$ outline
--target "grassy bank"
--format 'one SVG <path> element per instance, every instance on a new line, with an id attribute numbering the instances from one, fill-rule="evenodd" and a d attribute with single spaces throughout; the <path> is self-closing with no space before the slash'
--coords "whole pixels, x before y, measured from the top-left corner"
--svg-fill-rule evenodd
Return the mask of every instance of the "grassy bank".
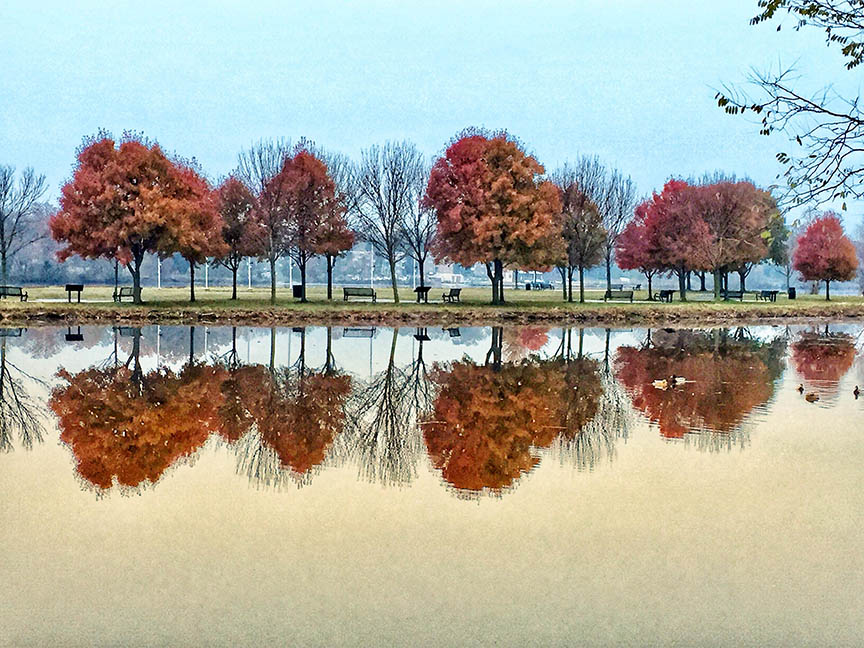
<path id="1" fill-rule="evenodd" d="M 744 302 L 714 302 L 710 293 L 691 292 L 686 303 L 676 301 L 671 304 L 648 303 L 645 291 L 635 294 L 636 302 L 602 302 L 603 291 L 587 291 L 585 304 L 565 303 L 558 291 L 506 291 L 507 304 L 498 306 L 489 305 L 489 289 L 465 288 L 462 292 L 462 304 L 441 304 L 441 289 L 432 289 L 430 304 L 417 304 L 410 288 L 402 288 L 400 304 L 393 303 L 391 291 L 378 287 L 379 302 L 375 305 L 366 300 L 342 301 L 341 290 L 334 291 L 335 301 L 327 302 L 325 287 L 314 286 L 308 289 L 309 302 L 304 304 L 294 301 L 287 290 L 281 290 L 276 305 L 270 303 L 267 288 L 240 289 L 237 302 L 230 300 L 230 288 L 196 289 L 198 302 L 190 304 L 188 288 L 144 288 L 145 305 L 116 304 L 111 301 L 112 287 L 86 286 L 81 302 L 68 304 L 63 287 L 29 287 L 30 301 L 23 303 L 10 299 L 0 300 L 0 319 L 6 324 L 67 321 L 72 322 L 230 322 L 254 324 L 295 323 L 346 323 L 359 322 L 421 324 L 440 324 L 557 322 L 621 324 L 718 324 L 767 320 L 847 319 L 864 318 L 864 297 L 840 296 L 827 303 L 822 296 L 803 295 L 792 302 L 782 295 L 776 303 L 757 302 L 751 293 Z"/>

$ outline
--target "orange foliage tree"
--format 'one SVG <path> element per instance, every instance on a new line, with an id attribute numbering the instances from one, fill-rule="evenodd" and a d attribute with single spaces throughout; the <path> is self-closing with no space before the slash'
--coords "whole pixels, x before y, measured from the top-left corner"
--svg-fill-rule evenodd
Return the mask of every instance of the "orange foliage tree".
<path id="1" fill-rule="evenodd" d="M 492 284 L 492 303 L 503 303 L 503 267 L 509 264 L 528 269 L 548 269 L 563 253 L 563 242 L 561 238 L 561 209 L 557 190 L 551 182 L 540 180 L 545 169 L 505 133 L 489 134 L 467 130 L 454 141 L 432 167 L 423 204 L 435 210 L 438 218 L 437 234 L 431 248 L 436 259 L 445 259 L 467 266 L 483 261 Z"/>
<path id="2" fill-rule="evenodd" d="M 170 160 L 157 145 L 129 134 L 125 134 L 118 147 L 109 135 L 101 133 L 95 138 L 86 140 L 79 152 L 73 177 L 61 190 L 60 209 L 50 220 L 51 233 L 55 240 L 66 245 L 57 255 L 61 261 L 74 254 L 87 258 L 117 259 L 129 269 L 133 282 L 134 303 L 141 303 L 141 264 L 146 253 L 169 254 L 178 251 L 177 245 L 195 239 L 198 235 L 192 231 L 197 226 L 190 216 L 201 214 L 199 200 L 204 190 L 196 181 L 194 190 L 190 190 L 190 177 L 187 169 Z"/>
<path id="3" fill-rule="evenodd" d="M 616 376 L 631 395 L 634 407 L 644 413 L 647 418 L 658 425 L 661 435 L 666 438 L 682 438 L 689 433 L 709 432 L 734 433 L 752 410 L 768 401 L 774 394 L 774 382 L 782 372 L 781 348 L 744 339 L 739 341 L 724 331 L 705 333 L 689 331 L 662 332 L 654 333 L 653 345 L 642 348 L 624 347 L 618 349 L 615 365 Z M 683 385 L 665 390 L 654 387 L 653 380 L 667 379 L 673 375 L 682 376 L 688 381 Z"/>
<path id="4" fill-rule="evenodd" d="M 222 238 L 226 245 L 221 254 L 215 261 L 232 272 L 232 300 L 237 300 L 237 273 L 244 258 L 258 254 L 250 223 L 251 215 L 254 208 L 255 200 L 249 188 L 240 180 L 234 176 L 230 176 L 220 184 L 217 190 L 218 205 L 222 219 Z"/>

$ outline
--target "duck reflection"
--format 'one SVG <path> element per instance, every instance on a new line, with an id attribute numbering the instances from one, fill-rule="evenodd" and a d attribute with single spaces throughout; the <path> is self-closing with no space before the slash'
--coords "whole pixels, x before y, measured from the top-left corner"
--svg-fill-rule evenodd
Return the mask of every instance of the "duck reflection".
<path id="1" fill-rule="evenodd" d="M 776 381 L 783 373 L 786 342 L 782 335 L 767 343 L 753 338 L 746 329 L 702 331 L 663 330 L 648 334 L 644 344 L 638 348 L 626 346 L 618 349 L 615 365 L 617 377 L 631 395 L 634 407 L 659 426 L 660 435 L 668 439 L 696 439 L 701 447 L 711 449 L 747 442 L 747 435 L 741 424 L 756 407 L 764 406 L 773 396 Z"/>

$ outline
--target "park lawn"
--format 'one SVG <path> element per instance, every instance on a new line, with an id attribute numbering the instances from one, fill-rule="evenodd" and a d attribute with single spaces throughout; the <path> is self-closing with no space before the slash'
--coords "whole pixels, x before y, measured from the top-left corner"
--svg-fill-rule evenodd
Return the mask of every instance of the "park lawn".
<path id="1" fill-rule="evenodd" d="M 585 304 L 563 302 L 562 293 L 556 290 L 532 291 L 505 289 L 505 305 L 491 306 L 489 287 L 466 287 L 462 289 L 460 304 L 441 304 L 441 295 L 447 289 L 437 288 L 430 290 L 430 304 L 417 304 L 411 287 L 400 288 L 400 304 L 394 304 L 391 288 L 381 286 L 375 287 L 379 300 L 375 305 L 368 299 L 353 298 L 347 302 L 343 301 L 341 287 L 334 287 L 332 303 L 326 300 L 326 286 L 307 287 L 308 303 L 301 303 L 291 297 L 289 288 L 279 288 L 276 305 L 270 304 L 268 287 L 238 288 L 238 301 L 231 301 L 231 287 L 196 287 L 196 303 L 190 303 L 188 287 L 157 288 L 145 287 L 143 293 L 145 304 L 136 306 L 127 301 L 116 305 L 112 300 L 113 286 L 86 286 L 82 298 L 85 302 L 68 304 L 63 286 L 28 286 L 29 300 L 26 304 L 10 298 L 0 301 L 0 310 L 26 312 L 39 311 L 69 314 L 77 310 L 116 312 L 154 312 L 181 311 L 189 313 L 209 311 L 225 316 L 231 313 L 246 314 L 265 311 L 316 312 L 322 313 L 346 311 L 403 312 L 458 312 L 468 310 L 530 312 L 552 310 L 564 313 L 579 310 L 603 312 L 612 309 L 636 312 L 659 311 L 697 316 L 701 313 L 708 315 L 733 310 L 750 310 L 769 311 L 773 308 L 798 313 L 853 310 L 857 312 L 864 307 L 864 299 L 860 296 L 837 295 L 827 304 L 823 295 L 799 295 L 797 300 L 789 300 L 783 293 L 774 304 L 755 300 L 749 293 L 745 301 L 714 302 L 712 293 L 690 292 L 686 305 L 676 300 L 671 305 L 647 301 L 647 291 L 636 292 L 633 305 L 627 301 L 602 301 L 604 290 L 587 290 Z"/>

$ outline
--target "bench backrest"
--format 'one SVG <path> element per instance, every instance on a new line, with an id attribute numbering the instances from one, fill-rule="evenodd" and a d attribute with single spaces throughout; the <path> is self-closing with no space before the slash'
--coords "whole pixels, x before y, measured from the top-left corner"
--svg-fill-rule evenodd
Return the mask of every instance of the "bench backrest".
<path id="1" fill-rule="evenodd" d="M 134 292 L 132 287 L 120 287 L 119 289 L 119 293 L 117 293 L 121 296 L 134 296 Z"/>
<path id="2" fill-rule="evenodd" d="M 0 294 L 4 294 L 8 296 L 22 296 L 22 287 L 4 286 L 0 286 Z"/>
<path id="3" fill-rule="evenodd" d="M 452 297 L 459 296 L 461 292 L 461 288 L 450 288 L 448 295 L 450 297 Z"/>
<path id="4" fill-rule="evenodd" d="M 345 295 L 362 296 L 371 296 L 374 294 L 374 290 L 372 288 L 362 287 L 344 287 L 343 290 Z"/>
<path id="5" fill-rule="evenodd" d="M 634 291 L 630 290 L 607 290 L 606 295 L 610 297 L 632 297 Z"/>

